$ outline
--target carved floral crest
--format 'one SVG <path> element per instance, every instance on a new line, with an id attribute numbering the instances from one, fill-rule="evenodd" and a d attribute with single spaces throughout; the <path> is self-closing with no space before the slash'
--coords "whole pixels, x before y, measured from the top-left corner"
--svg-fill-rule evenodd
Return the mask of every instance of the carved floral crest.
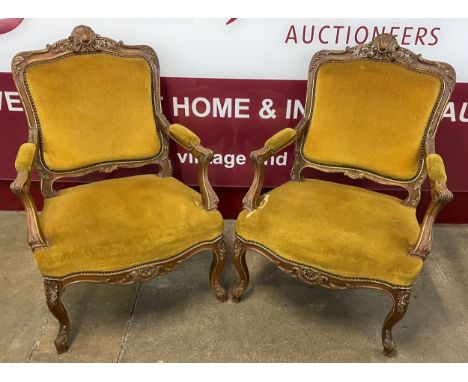
<path id="1" fill-rule="evenodd" d="M 362 45 L 358 45 L 352 48 L 348 47 L 346 50 L 351 52 L 353 55 L 362 56 L 369 58 L 394 60 L 398 56 L 403 56 L 408 53 L 398 45 L 397 40 L 390 34 L 384 33 L 375 37 L 373 41 L 368 44 Z"/>
<path id="2" fill-rule="evenodd" d="M 71 51 L 75 53 L 85 53 L 101 51 L 103 49 L 115 48 L 123 43 L 120 41 L 118 42 L 108 38 L 102 37 L 94 32 L 89 26 L 81 25 L 74 28 L 71 34 L 67 39 L 61 40 L 51 45 L 50 49 L 55 52 L 58 53 L 66 51 Z"/>
<path id="3" fill-rule="evenodd" d="M 382 34 L 377 36 L 370 45 L 370 48 L 368 52 L 368 56 L 372 57 L 378 54 L 382 55 L 386 54 L 390 58 L 394 57 L 396 51 L 400 48 L 394 36 L 387 34 Z"/>

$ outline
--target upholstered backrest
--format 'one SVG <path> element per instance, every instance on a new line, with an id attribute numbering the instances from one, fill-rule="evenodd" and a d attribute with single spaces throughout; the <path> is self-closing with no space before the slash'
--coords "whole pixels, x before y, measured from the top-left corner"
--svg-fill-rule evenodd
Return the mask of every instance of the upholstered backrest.
<path id="1" fill-rule="evenodd" d="M 50 60 L 33 62 L 26 67 L 24 73 L 24 82 L 34 111 L 39 134 L 41 157 L 45 166 L 50 170 L 60 172 L 78 169 L 95 164 L 117 161 L 140 160 L 155 157 L 161 149 L 161 143 L 158 135 L 153 104 L 153 76 L 151 66 L 144 57 L 120 55 L 102 51 L 66 55 Z"/>
<path id="2" fill-rule="evenodd" d="M 320 164 L 358 169 L 396 180 L 410 180 L 418 174 L 423 158 L 425 136 L 439 104 L 444 87 L 440 77 L 431 72 L 416 69 L 397 61 L 360 58 L 343 61 L 326 61 L 320 64 L 315 73 L 314 85 L 308 96 L 311 97 L 311 114 L 310 123 L 303 143 L 302 152 L 305 160 Z"/>

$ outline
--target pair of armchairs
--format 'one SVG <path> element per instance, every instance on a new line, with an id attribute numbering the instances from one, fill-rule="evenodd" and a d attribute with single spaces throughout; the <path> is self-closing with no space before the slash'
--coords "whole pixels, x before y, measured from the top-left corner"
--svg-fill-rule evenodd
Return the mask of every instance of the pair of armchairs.
<path id="1" fill-rule="evenodd" d="M 149 46 L 130 46 L 95 34 L 88 26 L 77 26 L 69 37 L 38 51 L 20 53 L 13 58 L 12 71 L 29 121 L 29 142 L 21 145 L 15 164 L 18 176 L 10 187 L 24 203 L 28 227 L 28 241 L 44 280 L 47 305 L 60 324 L 55 343 L 58 354 L 68 349 L 70 325 L 61 297 L 66 287 L 77 282 L 124 284 L 146 281 L 169 272 L 199 251 L 210 250 L 214 253 L 209 279 L 218 301 L 225 301 L 228 294 L 218 279 L 226 263 L 222 216 L 217 210 L 218 199 L 209 182 L 207 171 L 213 152 L 201 146 L 199 137 L 182 125 L 169 123 L 161 111 L 158 57 Z M 239 286 L 232 292 L 232 300 L 238 302 L 248 285 L 249 275 L 245 257 L 246 250 L 252 250 L 265 256 L 285 272 L 308 283 L 336 289 L 371 288 L 385 291 L 393 298 L 393 306 L 384 323 L 382 338 L 385 353 L 390 354 L 395 348 L 391 328 L 405 315 L 412 286 L 431 248 L 431 229 L 438 212 L 453 197 L 445 186 L 446 177 L 442 159 L 435 153 L 434 142 L 436 129 L 454 86 L 455 72 L 449 65 L 425 60 L 398 45 L 392 36 L 382 33 L 369 44 L 338 51 L 322 51 L 313 56 L 310 66 L 305 114 L 295 129 L 286 128 L 267 140 L 264 147 L 251 155 L 255 168 L 254 181 L 244 200 L 244 207 L 237 221 L 232 263 L 240 276 Z M 409 192 L 405 201 L 386 195 L 357 187 L 301 177 L 305 167 L 344 174 L 352 178 L 367 178 L 380 183 L 403 187 Z M 296 148 L 291 180 L 262 196 L 263 162 L 293 142 Z M 170 138 L 198 158 L 200 194 L 172 177 L 168 151 Z M 150 164 L 159 165 L 159 174 L 133 176 L 94 182 L 56 191 L 53 185 L 58 178 L 81 176 L 96 171 L 109 173 L 120 167 L 137 167 Z M 415 214 L 426 173 L 430 180 L 433 197 L 421 226 Z M 39 215 L 29 192 L 33 167 L 39 172 L 45 207 Z"/>

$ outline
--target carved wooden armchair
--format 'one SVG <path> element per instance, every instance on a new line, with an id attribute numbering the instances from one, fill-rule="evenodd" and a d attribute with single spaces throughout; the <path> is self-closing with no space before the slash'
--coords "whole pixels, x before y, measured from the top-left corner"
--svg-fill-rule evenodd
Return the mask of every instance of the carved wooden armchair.
<path id="1" fill-rule="evenodd" d="M 169 272 L 198 252 L 206 249 L 214 252 L 209 278 L 212 287 L 219 301 L 226 301 L 226 291 L 217 280 L 225 262 L 222 215 L 217 211 L 217 197 L 208 180 L 207 171 L 213 152 L 200 145 L 200 138 L 183 126 L 169 123 L 161 111 L 158 58 L 153 49 L 147 46 L 130 46 L 96 34 L 87 26 L 77 26 L 68 38 L 50 45 L 44 50 L 20 53 L 14 57 L 12 64 L 14 79 L 26 111 L 29 124 L 29 142 L 20 147 L 16 161 L 17 177 L 10 188 L 24 203 L 28 226 L 28 241 L 44 280 L 47 305 L 61 325 L 55 343 L 58 354 L 68 349 L 70 325 L 67 313 L 61 302 L 62 293 L 68 285 L 79 282 L 93 282 L 124 284 L 146 281 Z M 199 182 L 201 195 L 172 177 L 168 151 L 169 137 L 193 154 L 199 161 Z M 96 171 L 108 173 L 120 167 L 137 167 L 149 164 L 159 165 L 159 173 L 104 180 L 73 187 L 57 192 L 53 186 L 55 180 L 65 177 L 76 177 Z M 29 192 L 31 173 L 34 166 L 40 174 L 44 206 L 40 216 Z"/>
<path id="2" fill-rule="evenodd" d="M 383 325 L 382 338 L 384 353 L 389 355 L 395 348 L 391 329 L 404 315 L 407 309 L 411 289 L 431 249 L 432 227 L 437 214 L 453 196 L 446 186 L 446 176 L 442 158 L 435 153 L 435 133 L 454 86 L 456 74 L 450 65 L 426 60 L 406 49 L 399 47 L 394 37 L 382 33 L 373 42 L 340 51 L 321 51 L 314 55 L 310 63 L 305 114 L 295 129 L 286 128 L 267 140 L 263 148 L 250 154 L 256 171 L 253 183 L 245 197 L 243 209 L 237 220 L 234 248 L 234 264 L 239 274 L 240 283 L 233 293 L 232 299 L 238 303 L 250 280 L 245 258 L 246 250 L 252 250 L 265 256 L 286 273 L 307 283 L 335 289 L 370 288 L 383 290 L 393 298 L 393 306 Z M 301 172 L 306 166 L 331 173 L 342 173 L 351 178 L 367 178 L 379 183 L 404 187 L 409 196 L 404 200 L 357 187 L 314 179 L 304 180 Z M 270 156 L 295 142 L 295 158 L 290 181 L 261 196 L 265 162 Z M 432 198 L 421 225 L 417 222 L 416 211 L 426 174 L 431 182 Z"/>

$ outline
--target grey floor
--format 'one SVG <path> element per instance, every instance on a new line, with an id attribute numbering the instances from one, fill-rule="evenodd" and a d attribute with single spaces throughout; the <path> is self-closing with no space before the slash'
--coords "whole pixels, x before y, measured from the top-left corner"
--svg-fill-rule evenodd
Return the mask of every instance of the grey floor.
<path id="1" fill-rule="evenodd" d="M 147 283 L 122 286 L 83 284 L 71 286 L 63 297 L 72 325 L 72 343 L 69 352 L 58 356 L 52 343 L 59 326 L 46 307 L 41 279 L 26 241 L 24 213 L 0 212 L 0 291 L 0 361 L 9 362 L 341 362 L 468 362 L 468 226 L 458 225 L 437 226 L 434 235 L 434 248 L 413 291 L 408 313 L 393 332 L 399 350 L 395 357 L 387 358 L 382 355 L 380 339 L 381 325 L 391 305 L 390 299 L 381 292 L 366 290 L 335 291 L 309 286 L 287 276 L 259 255 L 248 253 L 247 260 L 251 273 L 251 283 L 241 304 L 226 303 L 219 304 L 210 290 L 207 276 L 212 256 L 208 252 L 197 255 L 172 273 Z M 226 221 L 226 232 L 229 250 L 232 242 L 234 221 Z M 235 283 L 234 271 L 228 266 L 226 284 L 232 287 Z"/>

